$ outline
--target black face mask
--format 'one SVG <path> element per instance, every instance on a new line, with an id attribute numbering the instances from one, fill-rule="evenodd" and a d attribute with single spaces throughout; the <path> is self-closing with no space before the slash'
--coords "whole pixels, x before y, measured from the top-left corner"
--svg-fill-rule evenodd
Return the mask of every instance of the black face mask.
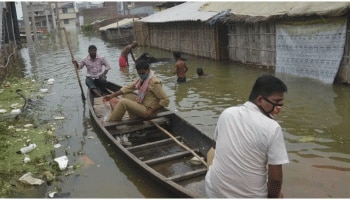
<path id="1" fill-rule="evenodd" d="M 273 105 L 272 109 L 270 111 L 266 111 L 261 107 L 263 106 L 258 106 L 263 113 L 270 118 L 272 118 L 271 115 L 272 115 L 271 113 L 275 110 L 276 106 L 283 107 L 283 104 L 278 104 L 271 101 L 267 98 L 265 97 L 263 97 L 264 100 Z"/>
<path id="2" fill-rule="evenodd" d="M 265 111 L 261 105 L 258 106 L 259 108 L 263 113 L 263 115 L 264 113 L 267 117 L 272 118 L 271 116 L 271 112 L 274 110 L 274 106 L 270 111 Z"/>

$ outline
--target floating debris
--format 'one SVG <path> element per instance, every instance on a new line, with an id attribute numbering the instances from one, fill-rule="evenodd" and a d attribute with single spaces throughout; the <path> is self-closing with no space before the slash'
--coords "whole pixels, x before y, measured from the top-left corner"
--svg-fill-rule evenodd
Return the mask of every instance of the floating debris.
<path id="1" fill-rule="evenodd" d="M 88 139 L 94 139 L 94 137 L 92 136 L 88 136 Z"/>
<path id="2" fill-rule="evenodd" d="M 25 124 L 24 127 L 27 128 L 33 127 L 33 124 Z"/>
<path id="3" fill-rule="evenodd" d="M 53 191 L 55 192 L 49 192 L 48 195 L 50 198 L 54 198 L 54 195 L 58 192 Z"/>
<path id="4" fill-rule="evenodd" d="M 51 198 L 65 198 L 70 197 L 70 192 L 63 193 L 59 193 L 55 191 L 53 192 L 51 192 L 47 195 Z"/>
<path id="5" fill-rule="evenodd" d="M 41 91 L 39 92 L 46 93 L 48 92 L 48 89 L 44 88 L 39 90 Z"/>
<path id="6" fill-rule="evenodd" d="M 11 114 L 20 114 L 21 112 L 21 110 L 19 109 L 15 109 L 11 111 Z"/>
<path id="7" fill-rule="evenodd" d="M 19 154 L 23 154 L 28 153 L 35 149 L 36 148 L 36 144 L 32 143 L 34 144 L 31 144 L 28 146 L 22 148 L 18 151 L 15 153 Z"/>
<path id="8" fill-rule="evenodd" d="M 53 119 L 57 120 L 61 120 L 65 119 L 65 118 L 61 116 L 62 117 L 58 116 Z"/>
<path id="9" fill-rule="evenodd" d="M 0 113 L 6 113 L 7 112 L 6 109 L 0 109 Z"/>
<path id="10" fill-rule="evenodd" d="M 31 160 L 29 156 L 25 156 L 23 162 L 26 163 L 30 162 Z"/>
<path id="11" fill-rule="evenodd" d="M 52 79 L 48 79 L 47 84 L 51 85 L 55 83 L 54 82 L 55 80 L 51 78 Z"/>
<path id="12" fill-rule="evenodd" d="M 68 162 L 68 157 L 66 156 L 63 156 L 56 158 L 53 160 L 57 162 L 60 169 L 61 170 L 65 170 L 67 168 Z"/>
<path id="13" fill-rule="evenodd" d="M 60 148 L 61 146 L 61 144 L 56 144 L 55 143 L 54 148 Z"/>
<path id="14" fill-rule="evenodd" d="M 32 185 L 40 185 L 44 183 L 44 181 L 40 179 L 32 177 L 32 176 L 31 172 L 29 172 L 23 175 L 23 176 L 19 178 L 19 181 Z"/>
<path id="15" fill-rule="evenodd" d="M 15 109 L 19 106 L 19 103 L 15 103 L 13 104 L 12 105 L 11 103 L 10 108 Z"/>

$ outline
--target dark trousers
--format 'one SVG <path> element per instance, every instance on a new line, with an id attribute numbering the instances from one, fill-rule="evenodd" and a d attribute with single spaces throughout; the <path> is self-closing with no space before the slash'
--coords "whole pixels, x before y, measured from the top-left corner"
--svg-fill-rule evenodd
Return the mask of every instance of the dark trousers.
<path id="1" fill-rule="evenodd" d="M 90 90 L 93 89 L 97 89 L 102 93 L 108 94 L 108 91 L 106 90 L 107 86 L 107 81 L 105 77 L 102 76 L 97 79 L 94 79 L 90 77 L 86 77 L 86 80 L 85 81 L 87 86 Z"/>
<path id="2" fill-rule="evenodd" d="M 182 78 L 178 78 L 177 81 L 178 83 L 182 82 L 186 82 L 186 77 Z"/>

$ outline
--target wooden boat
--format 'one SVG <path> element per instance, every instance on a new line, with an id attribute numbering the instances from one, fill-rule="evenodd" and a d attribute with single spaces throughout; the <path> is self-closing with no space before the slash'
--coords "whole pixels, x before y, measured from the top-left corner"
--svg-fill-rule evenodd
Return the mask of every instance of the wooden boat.
<path id="1" fill-rule="evenodd" d="M 141 169 L 160 184 L 164 186 L 176 196 L 183 197 L 206 198 L 205 187 L 205 177 L 207 170 L 206 155 L 212 144 L 212 140 L 206 135 L 198 129 L 173 112 L 167 109 L 162 110 L 156 117 L 149 120 L 133 120 L 129 118 L 124 119 L 118 122 L 102 122 L 103 116 L 104 118 L 111 109 L 101 101 L 101 97 L 95 99 L 90 91 L 87 99 L 93 119 L 108 138 L 112 141 L 116 148 L 124 154 Z M 109 82 L 108 87 L 108 91 L 117 91 L 121 87 L 117 85 Z"/>

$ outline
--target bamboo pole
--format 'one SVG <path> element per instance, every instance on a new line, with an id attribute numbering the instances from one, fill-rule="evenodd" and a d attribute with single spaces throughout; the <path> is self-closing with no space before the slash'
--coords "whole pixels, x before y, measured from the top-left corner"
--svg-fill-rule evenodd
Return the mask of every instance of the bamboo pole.
<path id="1" fill-rule="evenodd" d="M 205 159 L 203 159 L 191 149 L 190 148 L 186 146 L 175 138 L 172 134 L 163 128 L 156 122 L 152 120 L 149 120 L 152 122 L 162 131 L 170 137 L 178 144 L 184 148 L 189 151 L 197 158 L 207 167 L 208 167 L 208 164 L 203 160 Z"/>
<path id="2" fill-rule="evenodd" d="M 75 65 L 76 64 L 73 64 L 74 66 L 75 71 L 76 75 L 81 91 L 81 95 L 83 100 L 85 100 L 86 99 L 84 93 L 80 79 L 80 77 L 77 69 Z M 70 44 L 68 40 L 67 32 L 65 27 L 61 28 L 64 30 L 65 35 L 69 51 L 71 56 L 72 62 L 74 61 L 74 57 L 71 50 Z"/>

